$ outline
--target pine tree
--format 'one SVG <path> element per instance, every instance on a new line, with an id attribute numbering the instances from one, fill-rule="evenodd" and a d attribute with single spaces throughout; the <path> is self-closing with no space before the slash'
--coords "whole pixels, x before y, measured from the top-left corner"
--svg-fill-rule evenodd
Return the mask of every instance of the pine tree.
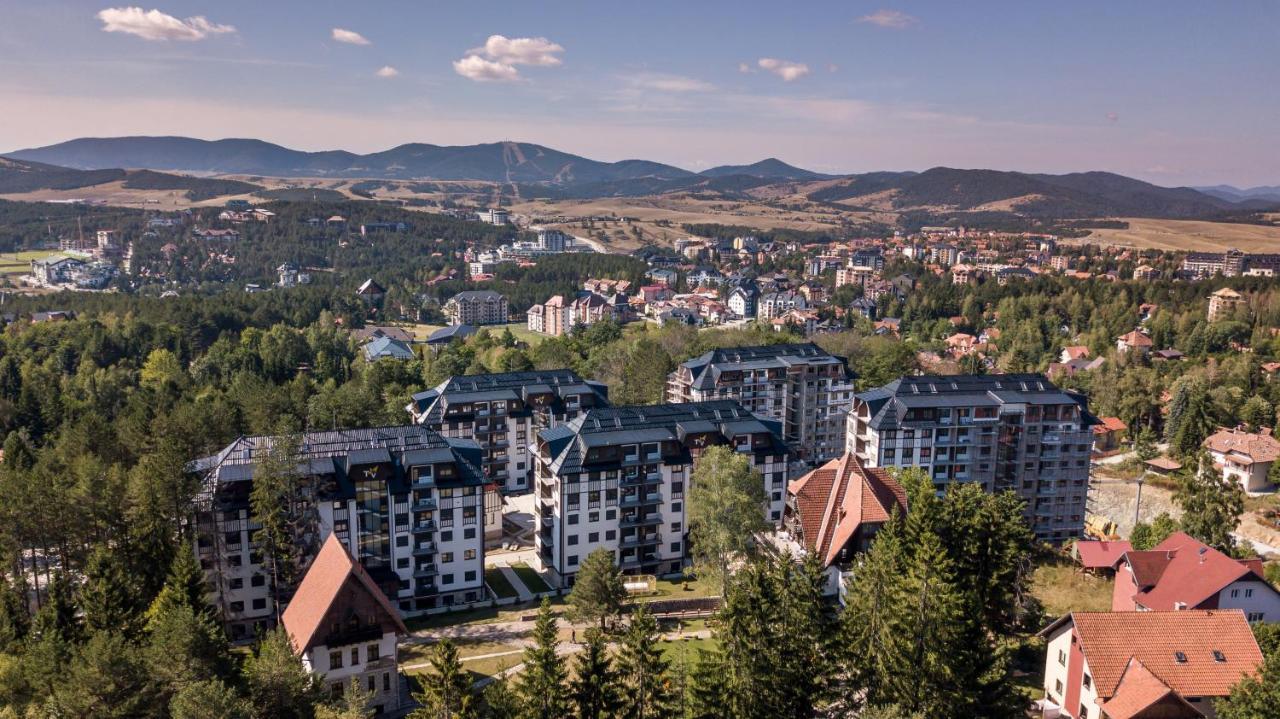
<path id="1" fill-rule="evenodd" d="M 168 705 L 171 719 L 249 719 L 251 715 L 247 704 L 232 687 L 217 679 L 210 679 L 184 685 L 174 696 Z"/>
<path id="2" fill-rule="evenodd" d="M 837 674 L 845 678 L 840 695 L 846 710 L 855 708 L 859 697 L 865 692 L 869 701 L 879 701 L 887 685 L 883 680 L 891 670 L 892 651 L 896 646 L 898 599 L 897 593 L 906 560 L 900 519 L 894 518 L 882 528 L 866 553 L 856 560 L 845 594 L 847 605 L 841 615 L 841 629 L 840 656 L 845 670 Z"/>
<path id="3" fill-rule="evenodd" d="M 297 584 L 304 558 L 314 554 L 313 507 L 305 478 L 299 475 L 300 437 L 293 433 L 285 433 L 274 438 L 270 450 L 253 466 L 254 479 L 250 497 L 253 520 L 262 526 L 254 533 L 253 541 L 259 543 L 271 578 L 278 620 L 281 596 Z"/>
<path id="4" fill-rule="evenodd" d="M 562 719 L 569 714 L 569 703 L 566 691 L 566 670 L 563 659 L 557 653 L 557 623 L 548 599 L 544 597 L 533 633 L 534 645 L 524 651 L 524 667 L 517 680 L 516 691 L 524 708 L 523 713 L 527 719 Z"/>
<path id="5" fill-rule="evenodd" d="M 436 646 L 432 656 L 430 672 L 421 684 L 422 691 L 414 694 L 421 707 L 410 715 L 412 719 L 474 719 L 477 715 L 474 698 L 471 692 L 471 682 L 469 674 L 462 668 L 455 645 L 448 639 L 443 639 Z"/>
<path id="6" fill-rule="evenodd" d="M 956 685 L 957 668 L 954 661 L 962 604 L 955 582 L 951 560 L 947 557 L 941 539 L 930 533 L 918 537 L 912 561 L 908 563 L 896 596 L 898 633 L 892 640 L 887 674 L 881 677 L 890 701 L 910 710 L 938 716 L 954 716 L 953 708 L 966 690 Z"/>
<path id="7" fill-rule="evenodd" d="M 145 666 L 136 648 L 119 634 L 108 632 L 96 633 L 81 647 L 67 667 L 67 673 L 58 684 L 53 694 L 54 716 L 122 718 L 144 716 L 154 703 Z"/>
<path id="8" fill-rule="evenodd" d="M 1181 482 L 1175 498 L 1183 510 L 1181 526 L 1186 533 L 1199 540 L 1229 554 L 1235 547 L 1235 541 L 1232 535 L 1244 510 L 1244 493 L 1239 484 L 1228 478 L 1214 466 L 1207 453 L 1202 452 L 1197 456 L 1198 470 L 1195 475 L 1186 477 Z"/>
<path id="9" fill-rule="evenodd" d="M 309 719 L 314 715 L 315 707 L 324 700 L 324 688 L 320 681 L 303 666 L 301 659 L 293 650 L 290 638 L 284 628 L 276 628 L 266 634 L 259 644 L 255 653 L 246 660 L 243 671 L 253 718 L 258 719 Z"/>
<path id="10" fill-rule="evenodd" d="M 482 701 L 479 712 L 480 719 L 521 719 L 521 706 L 520 699 L 513 690 L 510 681 L 504 676 L 500 674 L 493 679 L 483 690 L 481 696 Z"/>
<path id="11" fill-rule="evenodd" d="M 669 716 L 674 700 L 668 664 L 657 644 L 658 626 L 652 614 L 642 605 L 637 605 L 633 612 L 618 655 L 618 673 L 624 688 L 623 693 L 627 700 L 622 715 L 631 719 L 647 719 Z"/>
<path id="12" fill-rule="evenodd" d="M 580 621 L 593 621 L 598 623 L 601 630 L 607 629 L 607 620 L 620 615 L 626 592 L 621 573 L 615 565 L 612 551 L 601 548 L 590 553 L 581 564 L 568 600 L 573 609 L 573 617 Z"/>
<path id="13" fill-rule="evenodd" d="M 132 638 L 140 628 L 142 612 L 132 579 L 126 572 L 121 561 L 122 553 L 105 545 L 100 545 L 90 557 L 85 572 L 85 581 L 80 591 L 80 604 L 84 614 L 85 624 L 91 632 L 117 631 Z"/>
<path id="14" fill-rule="evenodd" d="M 685 716 L 689 719 L 731 719 L 737 716 L 729 710 L 731 700 L 730 691 L 726 677 L 724 653 L 718 649 L 701 650 L 695 663 L 690 683 L 688 707 Z"/>
<path id="15" fill-rule="evenodd" d="M 611 719 L 617 715 L 622 703 L 619 688 L 618 673 L 613 667 L 608 654 L 608 647 L 602 630 L 593 627 L 586 630 L 586 647 L 577 657 L 569 687 L 577 719 Z"/>

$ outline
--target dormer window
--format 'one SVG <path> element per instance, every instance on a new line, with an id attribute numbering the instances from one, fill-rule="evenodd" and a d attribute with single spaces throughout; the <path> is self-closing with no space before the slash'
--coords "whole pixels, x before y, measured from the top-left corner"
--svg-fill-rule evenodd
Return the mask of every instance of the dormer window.
<path id="1" fill-rule="evenodd" d="M 1176 663 L 1183 664 L 1187 663 L 1187 657 L 1185 653 L 1181 651 L 1175 651 L 1174 655 Z"/>
<path id="2" fill-rule="evenodd" d="M 1212 653 L 1214 658 L 1215 662 L 1222 663 L 1226 663 L 1226 658 L 1223 652 L 1215 649 Z"/>

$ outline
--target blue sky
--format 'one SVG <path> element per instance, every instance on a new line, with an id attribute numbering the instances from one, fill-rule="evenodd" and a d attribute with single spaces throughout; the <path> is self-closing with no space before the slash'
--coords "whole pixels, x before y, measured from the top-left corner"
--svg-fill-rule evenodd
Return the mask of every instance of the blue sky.
<path id="1" fill-rule="evenodd" d="M 1280 3 L 1270 0 L 1107 2 L 643 2 L 319 2 L 178 0 L 136 8 L 118 3 L 0 0 L 0 151 L 47 144 L 79 136 L 178 134 L 208 138 L 255 137 L 302 149 L 380 150 L 405 142 L 456 144 L 502 140 L 532 141 L 606 161 L 642 157 L 694 169 L 773 157 L 821 171 L 924 169 L 938 165 L 1043 171 L 1110 170 L 1166 184 L 1280 184 Z"/>

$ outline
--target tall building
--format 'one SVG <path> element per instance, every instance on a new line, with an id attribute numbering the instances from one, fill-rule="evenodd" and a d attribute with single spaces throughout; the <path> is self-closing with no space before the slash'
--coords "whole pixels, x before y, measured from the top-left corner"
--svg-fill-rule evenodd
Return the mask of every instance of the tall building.
<path id="1" fill-rule="evenodd" d="M 540 249 L 547 252 L 564 252 L 569 242 L 568 238 L 563 232 L 553 229 L 537 229 L 537 242 Z"/>
<path id="2" fill-rule="evenodd" d="M 492 290 L 475 290 L 460 292 L 451 297 L 445 304 L 443 310 L 451 325 L 468 325 L 475 326 L 507 323 L 509 312 L 508 301 L 504 296 Z"/>
<path id="3" fill-rule="evenodd" d="M 325 539 L 334 534 L 402 613 L 409 614 L 438 607 L 484 599 L 483 477 L 480 447 L 473 441 L 448 438 L 422 426 L 401 426 L 302 433 L 297 436 L 296 469 L 290 478 L 295 514 L 299 519 L 296 553 L 309 565 Z M 253 521 L 250 500 L 253 483 L 276 448 L 288 446 L 277 436 L 241 437 L 215 455 L 196 460 L 191 468 L 203 484 L 197 501 L 197 555 L 214 591 L 214 600 L 232 640 L 253 638 L 256 629 L 269 627 L 276 615 L 274 596 L 289 597 L 297 587 L 271 587 L 270 567 L 253 535 L 262 527 Z"/>
<path id="4" fill-rule="evenodd" d="M 706 402 L 597 409 L 587 411 L 567 423 L 539 432 L 536 451 L 537 493 L 537 556 L 543 569 L 552 571 L 563 585 L 571 585 L 582 560 L 601 547 L 611 552 L 624 573 L 667 574 L 681 571 L 687 552 L 687 526 L 685 502 L 694 462 L 706 447 L 725 444 L 749 456 L 752 466 L 762 473 L 768 499 L 767 518 L 775 524 L 782 519 L 788 452 L 776 422 L 757 418 L 735 401 Z"/>
<path id="5" fill-rule="evenodd" d="M 847 413 L 852 403 L 854 376 L 843 359 L 833 356 L 813 343 L 803 343 L 717 349 L 684 363 L 668 377 L 667 398 L 668 402 L 696 402 L 720 399 L 734 399 L 759 416 L 780 421 L 784 439 L 801 459 L 811 462 L 825 461 L 842 455 Z"/>
<path id="6" fill-rule="evenodd" d="M 1213 293 L 1209 299 L 1207 318 L 1209 322 L 1231 318 L 1236 312 L 1238 308 L 1247 306 L 1245 298 L 1233 289 L 1224 287 Z"/>
<path id="7" fill-rule="evenodd" d="M 1026 501 L 1026 515 L 1038 539 L 1055 542 L 1079 536 L 1083 530 L 1091 449 L 1091 425 L 1098 422 L 1088 411 L 1085 397 L 1059 389 L 1041 374 L 909 376 L 855 396 L 846 447 L 868 467 L 921 467 L 941 492 L 955 482 L 975 482 L 988 491 L 1013 490 Z"/>
<path id="8" fill-rule="evenodd" d="M 608 406 L 607 387 L 601 383 L 584 380 L 570 370 L 558 370 L 455 376 L 436 387 L 413 395 L 411 404 L 406 407 L 414 422 L 449 437 L 474 439 L 480 444 L 482 455 L 481 466 L 487 478 L 509 493 L 524 491 L 529 488 L 533 470 L 531 448 L 539 431 L 559 425 L 587 410 Z"/>

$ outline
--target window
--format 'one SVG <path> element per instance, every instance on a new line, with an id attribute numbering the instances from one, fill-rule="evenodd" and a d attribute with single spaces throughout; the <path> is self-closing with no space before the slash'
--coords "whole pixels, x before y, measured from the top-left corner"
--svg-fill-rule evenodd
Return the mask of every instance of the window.
<path id="1" fill-rule="evenodd" d="M 232 578 L 229 583 L 230 589 L 234 590 L 243 589 L 243 578 Z"/>
<path id="2" fill-rule="evenodd" d="M 474 539 L 476 536 L 476 528 L 468 528 L 464 530 L 464 539 Z"/>
<path id="3" fill-rule="evenodd" d="M 1090 675 L 1084 674 L 1082 678 L 1083 688 L 1087 689 L 1091 688 L 1092 682 Z"/>
<path id="4" fill-rule="evenodd" d="M 235 613 L 244 612 L 244 601 L 234 601 L 229 604 L 229 608 L 231 612 Z"/>
<path id="5" fill-rule="evenodd" d="M 574 546 L 578 544 L 578 535 L 569 535 L 567 539 L 567 546 Z"/>
<path id="6" fill-rule="evenodd" d="M 578 564 L 578 555 L 569 555 L 567 558 L 567 564 L 572 566 Z"/>
<path id="7" fill-rule="evenodd" d="M 1063 685 L 1060 679 L 1055 681 L 1055 687 L 1056 691 L 1060 696 L 1063 691 Z"/>
<path id="8" fill-rule="evenodd" d="M 376 692 L 377 688 L 376 680 L 376 676 L 371 674 L 367 679 L 367 688 L 369 692 Z"/>
<path id="9" fill-rule="evenodd" d="M 251 577 L 250 584 L 254 587 L 260 587 L 265 585 L 265 575 L 256 574 Z"/>
<path id="10" fill-rule="evenodd" d="M 1184 664 L 1187 663 L 1187 657 L 1184 652 L 1180 651 L 1175 651 L 1174 655 L 1175 657 L 1175 661 L 1180 664 Z"/>
<path id="11" fill-rule="evenodd" d="M 610 541 L 615 540 L 616 536 L 616 530 L 606 530 L 605 535 L 605 540 Z"/>
<path id="12" fill-rule="evenodd" d="M 1247 614 L 1247 622 L 1254 623 L 1263 621 L 1265 613 L 1261 612 L 1251 612 Z"/>
<path id="13" fill-rule="evenodd" d="M 1066 666 L 1067 662 L 1067 654 L 1065 650 L 1060 649 L 1058 655 L 1058 663 L 1062 666 Z"/>
<path id="14" fill-rule="evenodd" d="M 682 502 L 673 502 L 671 506 L 672 506 L 672 512 L 677 513 L 682 512 L 682 506 L 683 508 Z"/>
<path id="15" fill-rule="evenodd" d="M 409 538 L 408 535 L 401 535 L 396 537 L 396 547 L 404 547 L 408 546 L 408 542 Z"/>
<path id="16" fill-rule="evenodd" d="M 440 534 L 440 542 L 449 542 L 453 540 L 453 533 L 450 529 L 450 531 L 442 531 Z"/>
<path id="17" fill-rule="evenodd" d="M 579 515 L 575 514 L 569 514 L 568 517 L 568 525 L 577 525 L 579 520 Z"/>
<path id="18" fill-rule="evenodd" d="M 681 552 L 681 542 L 672 542 L 670 545 L 670 551 L 673 553 L 677 553 Z"/>
<path id="19" fill-rule="evenodd" d="M 591 532 L 588 536 L 588 542 L 595 543 L 599 541 L 599 532 Z"/>
<path id="20" fill-rule="evenodd" d="M 1251 598 L 1254 590 L 1252 588 L 1248 588 L 1244 590 L 1244 594 L 1245 598 Z"/>
<path id="21" fill-rule="evenodd" d="M 477 575 L 476 570 L 472 570 L 465 572 L 464 581 L 468 582 L 472 582 L 476 581 Z"/>
<path id="22" fill-rule="evenodd" d="M 252 601 L 252 608 L 255 610 L 262 610 L 266 608 L 266 598 L 258 598 L 253 600 Z"/>
<path id="23" fill-rule="evenodd" d="M 343 656 L 341 651 L 331 651 L 329 655 L 329 668 L 332 669 L 343 668 Z"/>
<path id="24" fill-rule="evenodd" d="M 1231 590 L 1230 591 L 1230 597 L 1234 599 L 1234 598 L 1238 598 L 1240 589 L 1233 589 Z"/>
<path id="25" fill-rule="evenodd" d="M 476 557 L 476 549 L 468 549 L 464 551 L 464 560 L 474 560 Z"/>
<path id="26" fill-rule="evenodd" d="M 1215 649 L 1212 652 L 1215 662 L 1222 663 L 1226 663 L 1226 658 L 1223 652 Z"/>
<path id="27" fill-rule="evenodd" d="M 383 691 L 387 692 L 391 691 L 391 676 L 389 672 L 384 672 L 382 676 L 383 680 Z"/>
<path id="28" fill-rule="evenodd" d="M 441 584 L 446 585 L 452 584 L 454 579 L 453 574 L 444 574 L 441 578 Z"/>
<path id="29" fill-rule="evenodd" d="M 445 552 L 440 554 L 440 561 L 443 563 L 450 563 L 454 561 L 453 552 Z"/>
<path id="30" fill-rule="evenodd" d="M 359 653 L 359 647 L 352 647 L 350 651 L 351 665 L 354 666 L 360 664 Z"/>

